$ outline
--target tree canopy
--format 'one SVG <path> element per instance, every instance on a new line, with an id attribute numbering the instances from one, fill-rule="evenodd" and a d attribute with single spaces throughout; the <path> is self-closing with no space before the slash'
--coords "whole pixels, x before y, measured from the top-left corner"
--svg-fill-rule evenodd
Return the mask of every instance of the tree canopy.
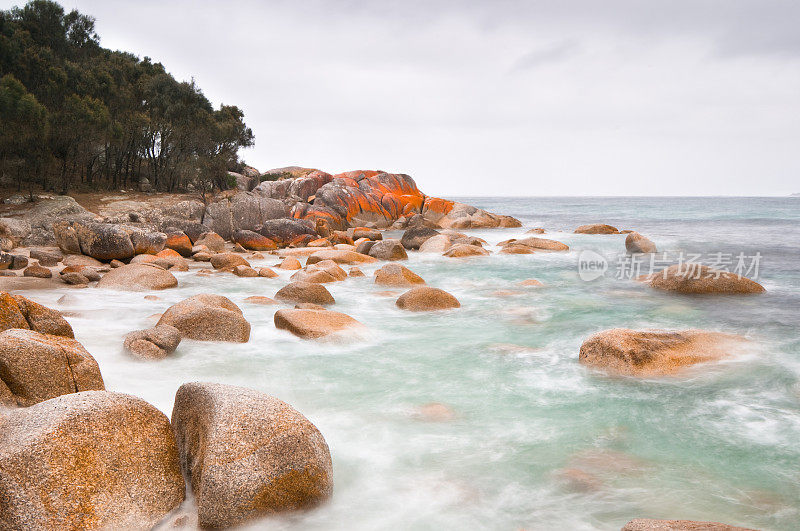
<path id="1" fill-rule="evenodd" d="M 239 168 L 238 149 L 254 145 L 253 132 L 245 125 L 243 112 L 235 106 L 222 105 L 216 110 L 194 82 L 180 82 L 167 72 L 162 64 L 124 52 L 108 50 L 100 46 L 94 19 L 75 10 L 67 12 L 58 4 L 49 0 L 32 0 L 23 7 L 0 12 L 0 177 L 13 178 L 19 188 L 39 186 L 43 189 L 65 193 L 76 186 L 86 189 L 114 189 L 135 186 L 147 178 L 154 190 L 180 191 L 191 185 L 227 187 L 226 171 Z"/>

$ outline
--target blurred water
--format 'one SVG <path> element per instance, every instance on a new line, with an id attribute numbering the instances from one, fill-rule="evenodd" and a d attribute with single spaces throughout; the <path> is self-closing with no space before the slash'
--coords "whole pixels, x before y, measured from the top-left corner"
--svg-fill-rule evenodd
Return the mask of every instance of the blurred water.
<path id="1" fill-rule="evenodd" d="M 470 232 L 494 244 L 540 225 L 551 231 L 547 236 L 571 245 L 571 252 L 453 259 L 415 253 L 406 264 L 431 284 L 453 293 L 462 302 L 461 310 L 431 314 L 403 313 L 370 277 L 376 267 L 362 267 L 367 276 L 329 285 L 339 309 L 368 325 L 364 334 L 334 342 L 305 342 L 273 327 L 274 306 L 254 306 L 243 301 L 249 295 L 273 295 L 288 280 L 288 271 L 276 279 L 242 279 L 229 275 L 209 277 L 179 272 L 179 288 L 158 293 L 160 301 L 144 301 L 143 295 L 90 289 L 28 293 L 34 300 L 68 311 L 77 337 L 98 360 L 109 389 L 140 395 L 170 415 L 175 390 L 185 381 L 215 381 L 257 388 L 289 402 L 311 419 L 326 437 L 334 461 L 335 491 L 333 501 L 311 513 L 253 523 L 254 529 L 616 529 L 635 516 L 711 520 L 766 529 L 796 529 L 800 520 L 800 318 L 800 199 L 729 198 L 470 198 L 465 201 L 522 219 L 525 228 Z M 759 279 L 769 292 L 745 297 L 687 297 L 658 292 L 610 274 L 593 282 L 582 282 L 577 275 L 577 256 L 587 248 L 613 260 L 624 250 L 624 235 L 572 235 L 575 226 L 596 221 L 648 234 L 662 251 L 762 253 Z M 589 334 L 611 327 L 703 328 L 742 334 L 754 340 L 747 354 L 673 378 L 646 380 L 604 377 L 577 364 L 579 346 Z M 240 305 L 253 327 L 250 343 L 240 345 L 183 341 L 174 357 L 157 363 L 133 361 L 121 351 L 123 334 L 155 323 L 152 315 L 189 296 L 203 291 L 224 294 Z M 431 401 L 446 404 L 455 414 L 453 421 L 428 422 L 413 413 Z M 523 288 L 518 281 L 538 278 L 546 288 Z M 70 301 L 55 302 L 66 293 Z"/>

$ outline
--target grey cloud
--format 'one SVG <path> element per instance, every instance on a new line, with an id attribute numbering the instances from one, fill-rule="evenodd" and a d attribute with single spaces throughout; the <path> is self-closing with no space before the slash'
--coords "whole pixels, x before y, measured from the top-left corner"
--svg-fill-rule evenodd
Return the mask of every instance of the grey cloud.
<path id="1" fill-rule="evenodd" d="M 520 71 L 532 69 L 547 64 L 557 62 L 570 57 L 581 50 L 579 44 L 574 40 L 566 40 L 546 47 L 534 49 L 518 58 L 511 67 L 510 72 Z"/>

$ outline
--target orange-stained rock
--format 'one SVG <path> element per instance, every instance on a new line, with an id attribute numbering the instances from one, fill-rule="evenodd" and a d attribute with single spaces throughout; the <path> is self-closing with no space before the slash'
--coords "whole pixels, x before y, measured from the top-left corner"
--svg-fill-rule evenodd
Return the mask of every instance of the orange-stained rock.
<path id="1" fill-rule="evenodd" d="M 89 390 L 104 390 L 104 383 L 97 363 L 78 341 L 68 337 L 49 335 L 26 329 L 8 329 L 0 333 L 0 405 L 12 405 L 27 406 L 65 394 Z M 0 522 L 4 513 L 0 512 Z"/>
<path id="2" fill-rule="evenodd" d="M 46 307 L 19 295 L 13 296 L 5 292 L 0 292 L 0 331 L 16 328 L 23 329 L 30 329 L 43 334 L 56 335 L 74 339 L 74 334 L 70 325 L 59 311 Z"/>
<path id="3" fill-rule="evenodd" d="M 275 328 L 286 330 L 303 339 L 317 339 L 342 331 L 363 326 L 358 321 L 343 313 L 328 310 L 324 309 L 283 309 L 276 312 L 274 318 Z"/>
<path id="4" fill-rule="evenodd" d="M 244 301 L 252 304 L 267 305 L 273 305 L 278 303 L 273 299 L 268 297 L 262 296 L 251 296 L 244 299 Z"/>
<path id="5" fill-rule="evenodd" d="M 524 245 L 512 243 L 502 246 L 501 254 L 533 254 L 536 252 L 534 248 Z"/>
<path id="6" fill-rule="evenodd" d="M 452 295 L 443 290 L 436 288 L 423 286 L 413 288 L 399 297 L 396 302 L 397 306 L 402 309 L 412 311 L 430 311 L 457 308 L 461 307 L 459 301 Z"/>
<path id="7" fill-rule="evenodd" d="M 250 267 L 249 262 L 239 254 L 233 253 L 217 253 L 219 254 L 212 255 L 210 259 L 211 265 L 216 269 L 232 268 L 240 265 Z"/>
<path id="8" fill-rule="evenodd" d="M 549 239 L 534 237 L 520 239 L 515 241 L 512 245 L 523 245 L 537 250 L 554 251 L 569 251 L 569 246 L 561 242 Z"/>
<path id="9" fill-rule="evenodd" d="M 587 225 L 583 225 L 576 228 L 574 232 L 578 234 L 619 234 L 619 230 L 615 227 L 609 225 L 603 224 L 591 224 Z"/>
<path id="10" fill-rule="evenodd" d="M 285 270 L 297 270 L 302 268 L 302 265 L 298 259 L 291 256 L 287 256 L 280 265 L 279 268 Z"/>
<path id="11" fill-rule="evenodd" d="M 283 301 L 299 303 L 311 303 L 323 305 L 334 304 L 335 300 L 327 289 L 323 285 L 301 281 L 289 283 L 278 291 L 275 296 L 275 299 Z"/>
<path id="12" fill-rule="evenodd" d="M 184 338 L 202 341 L 248 342 L 250 334 L 250 324 L 245 320 L 241 311 L 234 303 L 224 296 L 208 294 L 199 294 L 184 300 L 168 308 L 158 321 L 158 325 L 170 325 L 178 329 Z"/>
<path id="13" fill-rule="evenodd" d="M 7 530 L 118 530 L 151 529 L 184 500 L 185 484 L 180 468 L 174 433 L 166 416 L 153 406 L 133 396 L 103 391 L 86 391 L 62 395 L 26 408 L 4 412 L 0 434 L 0 491 L 3 500 L 0 512 L 0 528 Z"/>
<path id="14" fill-rule="evenodd" d="M 410 286 L 414 285 L 425 284 L 424 279 L 409 269 L 399 264 L 392 263 L 386 265 L 375 271 L 375 284 L 389 286 Z"/>
<path id="15" fill-rule="evenodd" d="M 196 499 L 199 527 L 204 528 L 224 528 L 242 525 L 254 518 L 311 508 L 325 501 L 331 496 L 333 488 L 333 473 L 329 449 L 322 435 L 310 421 L 286 403 L 254 390 L 219 384 L 194 382 L 182 385 L 176 394 L 172 416 L 172 424 L 177 441 L 181 463 Z"/>
<path id="16" fill-rule="evenodd" d="M 348 276 L 351 277 L 364 277 L 365 275 L 362 270 L 357 267 L 351 267 L 348 272 Z"/>
<path id="17" fill-rule="evenodd" d="M 718 360 L 725 357 L 744 341 L 740 336 L 697 330 L 669 331 L 663 330 L 610 329 L 596 334 L 587 339 L 580 348 L 579 361 L 583 364 L 614 374 L 646 377 L 670 375 L 694 364 Z"/>
<path id="18" fill-rule="evenodd" d="M 459 244 L 451 246 L 444 254 L 444 256 L 449 257 L 456 257 L 454 258 L 477 256 L 483 256 L 491 254 L 481 247 L 476 245 Z"/>
<path id="19" fill-rule="evenodd" d="M 189 237 L 182 231 L 177 230 L 166 233 L 167 238 L 165 244 L 165 248 L 174 250 L 184 257 L 189 257 L 192 253 L 192 243 Z"/>
<path id="20" fill-rule="evenodd" d="M 233 233 L 232 240 L 243 247 L 244 249 L 258 251 L 265 251 L 277 249 L 277 244 L 271 239 L 256 232 L 248 230 L 238 230 Z"/>
<path id="21" fill-rule="evenodd" d="M 307 246 L 310 247 L 331 247 L 332 245 L 330 241 L 326 238 L 319 238 L 309 242 Z"/>
<path id="22" fill-rule="evenodd" d="M 278 274 L 270 268 L 266 267 L 261 267 L 263 268 L 258 268 L 257 271 L 259 277 L 270 278 L 274 278 L 278 276 Z"/>
<path id="23" fill-rule="evenodd" d="M 375 262 L 378 260 L 370 256 L 351 251 L 339 250 L 330 250 L 324 249 L 315 252 L 308 257 L 307 264 L 312 264 L 324 260 L 332 260 L 337 263 L 351 265 Z"/>
<path id="24" fill-rule="evenodd" d="M 677 264 L 646 277 L 649 284 L 653 288 L 687 294 L 749 294 L 762 293 L 766 290 L 758 283 L 750 279 L 736 274 L 715 269 L 708 266 L 696 264 Z"/>

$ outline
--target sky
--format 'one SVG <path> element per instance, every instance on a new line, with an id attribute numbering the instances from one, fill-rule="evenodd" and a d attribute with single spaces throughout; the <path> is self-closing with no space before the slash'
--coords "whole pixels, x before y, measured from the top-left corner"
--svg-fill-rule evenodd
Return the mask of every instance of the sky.
<path id="1" fill-rule="evenodd" d="M 64 0 L 61 5 L 94 16 L 102 45 L 159 60 L 178 80 L 194 79 L 213 103 L 238 104 L 256 137 L 255 147 L 242 152 L 244 160 L 261 170 L 291 165 L 319 168 L 332 173 L 356 169 L 375 169 L 410 174 L 426 194 L 439 195 L 783 195 L 800 191 L 800 2 L 792 0 L 557 0 L 553 1 L 519 0 L 390 0 L 152 1 Z M 20 2 L 0 2 L 4 9 Z"/>

